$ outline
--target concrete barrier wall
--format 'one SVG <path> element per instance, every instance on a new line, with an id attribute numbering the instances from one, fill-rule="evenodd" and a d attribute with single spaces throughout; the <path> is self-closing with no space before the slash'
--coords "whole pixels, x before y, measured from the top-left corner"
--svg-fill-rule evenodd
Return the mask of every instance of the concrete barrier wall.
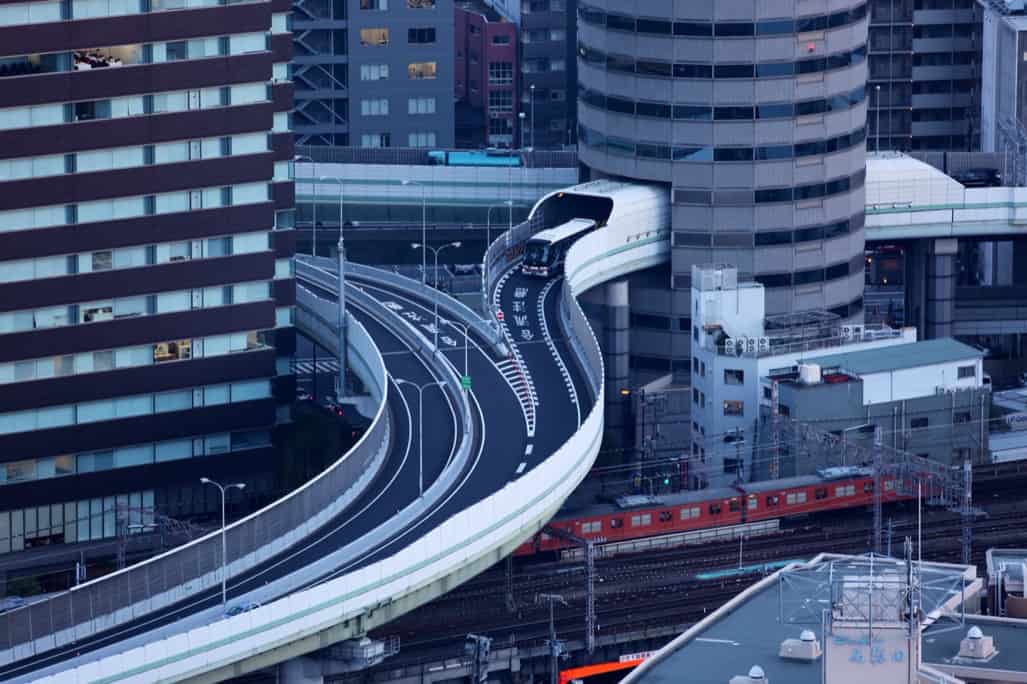
<path id="1" fill-rule="evenodd" d="M 219 530 L 179 547 L 120 571 L 83 584 L 39 602 L 0 615 L 0 664 L 5 664 L 70 644 L 199 594 L 221 584 L 221 539 Z M 369 484 L 380 469 L 388 449 L 391 427 L 387 412 L 388 388 L 383 360 L 368 332 L 358 322 L 350 330 L 350 363 L 379 407 L 368 429 L 355 446 L 315 478 L 275 502 L 227 527 L 228 577 L 233 577 L 277 555 L 309 536 L 348 505 Z M 332 328 L 329 322 L 313 314 L 311 323 Z"/>

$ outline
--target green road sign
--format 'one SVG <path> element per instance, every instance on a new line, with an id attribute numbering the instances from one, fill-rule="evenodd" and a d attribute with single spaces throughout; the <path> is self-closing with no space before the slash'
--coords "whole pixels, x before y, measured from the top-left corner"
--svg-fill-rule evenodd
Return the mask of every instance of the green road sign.
<path id="1" fill-rule="evenodd" d="M 465 390 L 471 389 L 471 383 L 472 385 L 471 377 L 466 375 L 461 377 L 461 387 Z"/>

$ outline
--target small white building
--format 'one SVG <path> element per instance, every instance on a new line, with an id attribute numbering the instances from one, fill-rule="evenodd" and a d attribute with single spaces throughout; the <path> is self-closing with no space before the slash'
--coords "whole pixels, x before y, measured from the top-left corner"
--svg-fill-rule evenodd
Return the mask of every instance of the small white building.
<path id="1" fill-rule="evenodd" d="M 738 475 L 746 444 L 752 444 L 763 392 L 761 378 L 796 374 L 801 360 L 846 351 L 882 349 L 916 342 L 916 328 L 894 329 L 882 326 L 841 325 L 838 318 L 826 312 L 811 312 L 766 318 L 763 286 L 756 283 L 737 283 L 737 268 L 727 265 L 695 265 L 692 271 L 692 415 L 690 471 L 700 484 L 719 487 L 730 484 Z"/>

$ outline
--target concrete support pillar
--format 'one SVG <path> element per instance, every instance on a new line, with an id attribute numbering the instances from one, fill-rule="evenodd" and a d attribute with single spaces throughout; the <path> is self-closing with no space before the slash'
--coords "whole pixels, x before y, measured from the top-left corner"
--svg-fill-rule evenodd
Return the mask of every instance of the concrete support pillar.
<path id="1" fill-rule="evenodd" d="M 925 317 L 923 339 L 933 339 L 953 336 L 953 328 L 956 280 L 956 257 L 958 250 L 958 240 L 954 238 L 930 240 L 926 264 L 926 276 Z"/>
<path id="2" fill-rule="evenodd" d="M 918 339 L 931 339 L 951 336 L 953 332 L 955 293 L 957 279 L 956 260 L 958 241 L 953 238 L 918 240 L 911 244 L 906 254 L 906 321 L 918 327 Z"/>
<path id="3" fill-rule="evenodd" d="M 605 383 L 606 405 L 605 423 L 607 444 L 611 447 L 627 448 L 631 446 L 630 434 L 633 421 L 631 410 L 632 396 L 622 394 L 622 390 L 630 390 L 630 337 L 629 284 L 627 280 L 618 280 L 605 285 L 605 300 L 603 308 L 603 331 L 601 341 L 605 367 Z"/>
<path id="4" fill-rule="evenodd" d="M 322 663 L 320 659 L 311 657 L 297 657 L 278 664 L 278 683 L 283 684 L 324 684 L 324 676 Z"/>

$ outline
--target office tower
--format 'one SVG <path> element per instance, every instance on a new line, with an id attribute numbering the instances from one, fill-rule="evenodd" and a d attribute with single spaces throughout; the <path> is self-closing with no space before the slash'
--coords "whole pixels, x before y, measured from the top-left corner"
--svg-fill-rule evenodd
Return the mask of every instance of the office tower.
<path id="1" fill-rule="evenodd" d="M 293 186 L 288 177 L 294 147 L 287 120 L 293 100 L 286 72 L 292 44 L 287 27 L 288 3 L 278 0 L 226 4 L 215 0 L 41 0 L 0 6 L 0 553 L 41 545 L 112 537 L 152 526 L 155 514 L 184 515 L 210 508 L 214 496 L 199 484 L 200 476 L 242 478 L 272 459 L 276 424 L 286 422 L 293 391 L 287 355 L 292 352 L 292 232 L 292 224 Z"/>
<path id="2" fill-rule="evenodd" d="M 486 147 L 510 147 L 517 143 L 514 135 L 518 118 L 518 65 L 517 26 L 481 0 L 460 2 L 455 10 L 455 32 L 456 144 L 461 147 L 477 148 Z"/>
<path id="3" fill-rule="evenodd" d="M 869 149 L 876 149 L 879 140 L 881 150 L 939 150 L 970 151 L 978 149 L 980 144 L 979 110 L 981 93 L 979 68 L 981 59 L 980 12 L 975 6 L 975 0 L 876 0 L 869 3 Z"/>
<path id="4" fill-rule="evenodd" d="M 767 315 L 825 309 L 844 320 L 862 318 L 867 25 L 866 3 L 732 2 L 705 0 L 636 16 L 609 2 L 604 8 L 584 1 L 579 5 L 579 158 L 592 174 L 666 184 L 672 204 L 672 253 L 670 273 L 632 280 L 632 310 L 655 316 L 653 325 L 677 333 L 651 351 L 653 357 L 672 357 L 674 368 L 689 366 L 691 265 L 718 262 L 737 265 L 739 279 L 753 280 L 765 286 Z"/>
<path id="5" fill-rule="evenodd" d="M 293 71 L 297 87 L 293 124 L 298 143 L 306 145 L 350 145 L 356 147 L 452 147 L 454 142 L 454 0 L 297 0 L 292 6 L 295 53 Z"/>
<path id="6" fill-rule="evenodd" d="M 560 148 L 576 141 L 577 98 L 576 94 L 577 72 L 576 48 L 577 0 L 522 0 L 520 9 L 521 69 L 521 109 L 525 114 L 525 132 L 523 145 L 544 149 Z"/>

